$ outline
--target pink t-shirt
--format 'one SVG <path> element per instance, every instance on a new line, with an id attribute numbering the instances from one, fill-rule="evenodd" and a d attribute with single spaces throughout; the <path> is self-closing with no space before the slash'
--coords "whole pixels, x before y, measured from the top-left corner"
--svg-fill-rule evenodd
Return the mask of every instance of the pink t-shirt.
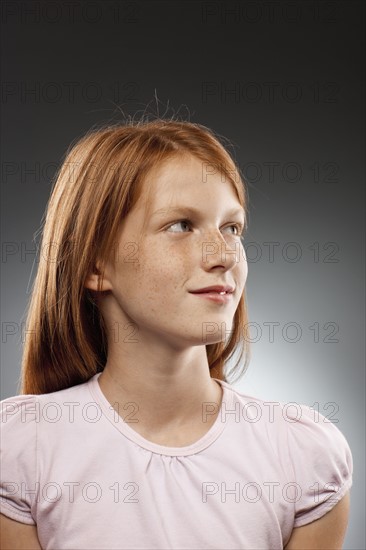
<path id="1" fill-rule="evenodd" d="M 148 441 L 133 429 L 134 404 L 120 416 L 108 402 L 98 383 L 99 372 L 85 383 L 52 393 L 39 395 L 20 395 L 1 400 L 1 513 L 17 521 L 37 526 L 39 542 L 44 550 L 171 549 L 281 549 L 288 542 L 293 528 L 310 523 L 330 511 L 352 485 L 353 464 L 351 451 L 341 431 L 321 414 L 305 405 L 265 401 L 240 392 L 228 383 L 219 381 L 223 389 L 223 399 L 218 416 L 208 432 L 193 444 L 183 447 L 167 447 Z M 215 403 L 204 403 L 204 411 L 208 415 L 214 411 Z"/>

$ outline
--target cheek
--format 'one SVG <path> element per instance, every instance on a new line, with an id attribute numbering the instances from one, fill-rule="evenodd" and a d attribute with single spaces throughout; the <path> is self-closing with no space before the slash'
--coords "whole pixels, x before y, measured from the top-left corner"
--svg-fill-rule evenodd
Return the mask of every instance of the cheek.
<path id="1" fill-rule="evenodd" d="M 245 279 L 246 280 L 248 273 L 248 265 L 247 258 L 245 252 L 244 247 L 242 247 L 240 253 L 240 263 L 239 261 L 240 266 L 240 270 L 242 275 Z"/>
<path id="2" fill-rule="evenodd" d="M 169 249 L 163 250 L 157 247 L 152 246 L 150 247 L 144 247 L 139 256 L 139 262 L 129 265 L 134 267 L 128 269 L 128 277 L 133 288 L 140 291 L 144 291 L 146 297 L 154 299 L 158 293 L 160 299 L 164 299 L 164 296 L 169 296 L 175 289 L 179 289 L 183 287 L 188 277 L 188 269 L 187 265 L 188 257 L 181 254 L 177 254 L 177 250 Z M 164 289 L 168 291 L 164 293 Z"/>

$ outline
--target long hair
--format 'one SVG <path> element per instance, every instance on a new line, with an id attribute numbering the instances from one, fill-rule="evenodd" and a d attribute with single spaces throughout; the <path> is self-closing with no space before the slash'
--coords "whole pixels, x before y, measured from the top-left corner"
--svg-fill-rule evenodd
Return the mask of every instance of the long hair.
<path id="1" fill-rule="evenodd" d="M 218 136 L 210 129 L 197 123 L 159 118 L 151 121 L 131 121 L 115 124 L 108 124 L 91 130 L 74 144 L 70 146 L 56 175 L 44 217 L 40 258 L 26 313 L 27 337 L 24 344 L 21 369 L 21 394 L 48 393 L 83 383 L 104 369 L 107 359 L 107 336 L 105 322 L 89 290 L 83 284 L 98 259 L 104 265 L 115 242 L 120 223 L 128 214 L 140 197 L 143 183 L 150 170 L 169 159 L 187 153 L 216 168 L 233 186 L 241 206 L 247 214 L 247 190 L 239 169 Z M 246 298 L 244 291 L 236 310 L 230 337 L 225 341 L 205 346 L 211 376 L 228 382 L 225 368 L 238 349 L 240 353 L 232 371 L 242 376 L 250 362 Z"/>

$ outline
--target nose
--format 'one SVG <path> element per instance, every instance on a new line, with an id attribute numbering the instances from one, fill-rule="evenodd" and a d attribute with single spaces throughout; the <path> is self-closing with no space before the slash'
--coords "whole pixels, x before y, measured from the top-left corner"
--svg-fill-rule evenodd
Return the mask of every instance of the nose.
<path id="1" fill-rule="evenodd" d="M 210 234 L 201 240 L 201 256 L 202 264 L 205 269 L 210 269 L 215 266 L 221 266 L 227 269 L 231 269 L 236 264 L 240 263 L 240 255 L 243 250 L 238 238 L 231 238 L 229 243 L 228 240 L 227 242 L 220 231 L 212 231 Z"/>

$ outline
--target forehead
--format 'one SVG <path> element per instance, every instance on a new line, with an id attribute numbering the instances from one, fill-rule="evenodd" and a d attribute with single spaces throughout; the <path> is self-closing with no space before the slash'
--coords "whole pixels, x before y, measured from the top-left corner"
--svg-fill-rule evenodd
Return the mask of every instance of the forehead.
<path id="1" fill-rule="evenodd" d="M 172 208 L 183 204 L 194 206 L 209 206 L 210 203 L 224 200 L 234 206 L 240 206 L 233 183 L 223 173 L 218 165 L 214 166 L 191 155 L 180 158 L 175 157 L 164 162 L 151 171 L 144 182 L 145 190 L 143 194 L 145 205 L 151 213 L 157 210 Z"/>
<path id="2" fill-rule="evenodd" d="M 179 177 L 187 173 L 195 176 L 196 178 L 203 179 L 202 176 L 208 163 L 202 161 L 196 157 L 187 153 L 185 153 L 167 159 L 159 163 L 152 171 L 153 178 L 158 179 L 163 182 L 169 179 L 169 175 L 172 173 Z"/>

